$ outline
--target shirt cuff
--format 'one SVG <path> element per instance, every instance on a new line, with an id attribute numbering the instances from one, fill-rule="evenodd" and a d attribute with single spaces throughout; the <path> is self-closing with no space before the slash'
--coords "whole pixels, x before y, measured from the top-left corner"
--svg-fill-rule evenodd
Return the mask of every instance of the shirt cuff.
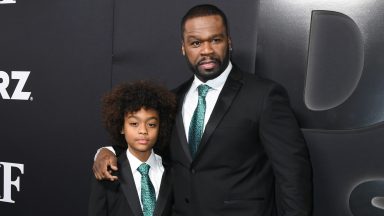
<path id="1" fill-rule="evenodd" d="M 110 151 L 114 154 L 116 155 L 116 153 L 113 148 L 112 146 L 107 146 L 105 147 L 99 148 L 96 153 L 94 157 L 94 161 L 95 161 L 101 149 L 105 148 L 106 149 Z"/>

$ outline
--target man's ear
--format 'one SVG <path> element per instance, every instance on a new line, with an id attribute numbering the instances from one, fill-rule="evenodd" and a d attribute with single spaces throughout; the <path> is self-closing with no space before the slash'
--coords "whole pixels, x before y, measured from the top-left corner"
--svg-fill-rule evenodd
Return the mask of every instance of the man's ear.
<path id="1" fill-rule="evenodd" d="M 181 48 L 182 52 L 182 55 L 185 56 L 184 42 L 182 42 Z"/>
<path id="2" fill-rule="evenodd" d="M 229 51 L 232 51 L 232 42 L 230 37 L 228 37 L 228 47 Z"/>

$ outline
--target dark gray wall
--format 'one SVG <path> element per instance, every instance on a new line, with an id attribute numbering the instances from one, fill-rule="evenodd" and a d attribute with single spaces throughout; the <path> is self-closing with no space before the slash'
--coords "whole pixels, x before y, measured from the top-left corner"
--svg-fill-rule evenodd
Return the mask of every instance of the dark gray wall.
<path id="1" fill-rule="evenodd" d="M 260 2 L 260 14 L 256 63 L 256 73 L 282 83 L 289 91 L 292 104 L 302 127 L 310 152 L 313 166 L 314 186 L 314 216 L 330 215 L 335 216 L 353 215 L 358 216 L 371 216 L 384 215 L 384 202 L 380 197 L 384 196 L 384 176 L 382 171 L 384 167 L 382 158 L 384 134 L 383 127 L 384 93 L 383 88 L 384 26 L 383 18 L 384 2 L 352 0 L 346 1 L 317 0 L 307 1 L 265 0 Z"/>
<path id="2" fill-rule="evenodd" d="M 88 184 L 91 173 L 92 158 L 96 148 L 106 141 L 106 137 L 100 121 L 99 104 L 101 95 L 110 88 L 111 55 L 113 12 L 112 2 L 103 0 L 29 1 L 17 0 L 15 4 L 0 4 L 0 71 L 4 71 L 8 76 L 12 77 L 12 71 L 31 71 L 22 91 L 31 93 L 27 100 L 18 100 L 4 99 L 0 95 L 0 162 L 22 164 L 24 168 L 23 175 L 17 167 L 12 168 L 12 181 L 19 177 L 20 185 L 19 192 L 13 185 L 11 189 L 13 203 L 0 201 L 0 214 L 5 216 L 38 215 L 87 215 Z M 0 199 L 4 198 L 4 189 L 7 167 L 0 163 Z M 7 92 L 11 95 L 20 82 L 16 79 L 11 79 Z M 0 79 L 0 83 L 4 83 L 4 79 Z"/>
<path id="3" fill-rule="evenodd" d="M 171 88 L 175 87 L 193 75 L 188 68 L 185 60 L 181 53 L 181 40 L 180 25 L 181 17 L 194 5 L 206 3 L 208 1 L 182 1 L 178 0 L 158 1 L 138 1 L 116 0 L 115 5 L 114 40 L 113 50 L 114 52 L 112 76 L 112 80 L 113 84 L 127 80 L 148 79 L 152 79 L 165 84 Z M 259 2 L 252 0 L 243 0 L 241 4 L 234 3 L 231 1 L 210 1 L 224 10 L 230 19 L 230 25 L 234 48 L 233 59 L 245 70 L 254 73 L 254 61 L 256 54 L 257 28 L 257 19 Z"/>

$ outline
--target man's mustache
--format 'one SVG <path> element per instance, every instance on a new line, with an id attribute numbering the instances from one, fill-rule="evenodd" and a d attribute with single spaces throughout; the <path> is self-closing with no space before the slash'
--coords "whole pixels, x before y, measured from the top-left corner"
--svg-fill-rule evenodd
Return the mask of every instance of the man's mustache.
<path id="1" fill-rule="evenodd" d="M 221 61 L 217 58 L 213 57 L 203 57 L 203 58 L 199 60 L 197 64 L 200 65 L 208 63 L 213 63 L 211 62 L 219 64 L 220 62 Z"/>

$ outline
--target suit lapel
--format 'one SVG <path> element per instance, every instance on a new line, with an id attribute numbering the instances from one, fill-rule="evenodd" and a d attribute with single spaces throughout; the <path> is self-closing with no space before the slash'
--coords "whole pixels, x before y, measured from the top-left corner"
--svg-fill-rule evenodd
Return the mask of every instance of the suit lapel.
<path id="1" fill-rule="evenodd" d="M 132 211 L 135 216 L 139 216 L 142 215 L 142 211 L 139 199 L 138 192 L 137 192 L 131 169 L 129 162 L 125 153 L 122 153 L 119 157 L 119 164 L 121 165 L 119 169 L 121 174 L 120 179 L 121 185 L 121 189 L 122 189 L 125 196 Z"/>
<path id="2" fill-rule="evenodd" d="M 191 85 L 193 81 L 193 78 L 192 78 L 179 87 L 176 91 L 177 91 L 178 101 L 178 109 L 176 118 L 175 123 L 175 128 L 177 132 L 178 138 L 186 156 L 186 157 L 191 164 L 192 161 L 192 157 L 190 153 L 189 146 L 186 136 L 184 126 L 182 114 L 182 109 L 185 96 Z"/>
<path id="3" fill-rule="evenodd" d="M 200 153 L 213 133 L 223 117 L 230 107 L 232 103 L 240 89 L 242 85 L 242 74 L 238 69 L 234 67 L 229 75 L 223 88 L 219 96 L 214 108 L 205 128 L 202 138 L 197 151 L 195 159 L 199 158 Z"/>
<path id="4" fill-rule="evenodd" d="M 161 183 L 158 197 L 157 199 L 155 208 L 153 216 L 154 215 L 162 215 L 163 212 L 167 202 L 171 193 L 169 192 L 171 189 L 171 181 L 170 170 L 164 167 L 164 172 L 163 174 Z"/>

